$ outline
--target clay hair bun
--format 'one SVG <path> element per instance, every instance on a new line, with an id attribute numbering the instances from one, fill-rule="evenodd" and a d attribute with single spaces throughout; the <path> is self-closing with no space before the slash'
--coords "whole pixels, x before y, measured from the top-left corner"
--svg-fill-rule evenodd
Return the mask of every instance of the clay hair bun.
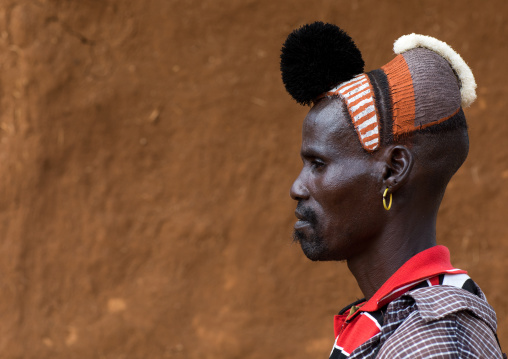
<path id="1" fill-rule="evenodd" d="M 363 73 L 364 63 L 361 53 L 349 35 L 337 26 L 321 22 L 315 22 L 303 26 L 293 31 L 287 38 L 283 45 L 280 64 L 283 82 L 288 93 L 300 104 L 307 105 L 319 96 L 341 83 L 350 80 L 356 75 Z"/>

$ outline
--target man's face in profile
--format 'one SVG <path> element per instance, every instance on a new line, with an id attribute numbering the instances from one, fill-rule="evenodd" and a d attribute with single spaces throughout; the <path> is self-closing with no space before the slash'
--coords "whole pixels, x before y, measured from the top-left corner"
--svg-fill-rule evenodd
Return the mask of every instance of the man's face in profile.
<path id="1" fill-rule="evenodd" d="M 295 214 L 299 220 L 295 223 L 294 239 L 301 244 L 302 250 L 310 260 L 346 260 L 365 248 L 381 225 L 382 197 L 381 180 L 372 174 L 376 164 L 376 155 L 367 153 L 361 145 L 340 100 L 325 98 L 311 109 L 303 124 L 301 154 L 303 165 L 302 171 L 291 187 L 291 197 L 298 202 Z"/>

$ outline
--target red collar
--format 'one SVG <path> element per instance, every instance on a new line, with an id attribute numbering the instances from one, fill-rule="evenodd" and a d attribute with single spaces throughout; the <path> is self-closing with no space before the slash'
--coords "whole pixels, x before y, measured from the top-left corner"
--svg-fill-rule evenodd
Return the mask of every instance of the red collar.
<path id="1" fill-rule="evenodd" d="M 438 245 L 423 251 L 415 255 L 399 268 L 361 308 L 360 311 L 365 312 L 370 312 L 378 310 L 404 293 L 420 282 L 440 274 L 452 274 L 467 273 L 467 271 L 454 268 L 450 262 L 450 254 L 448 249 L 444 246 Z"/>

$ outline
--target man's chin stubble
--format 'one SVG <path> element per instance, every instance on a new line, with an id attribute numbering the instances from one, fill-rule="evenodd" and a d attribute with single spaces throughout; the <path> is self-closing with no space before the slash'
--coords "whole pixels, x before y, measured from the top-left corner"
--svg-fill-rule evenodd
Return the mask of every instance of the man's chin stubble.
<path id="1" fill-rule="evenodd" d="M 312 236 L 312 238 L 308 238 L 303 232 L 298 230 L 294 230 L 293 235 L 293 243 L 300 243 L 302 250 L 307 257 L 308 258 L 313 261 L 318 261 L 323 260 L 322 254 L 326 252 L 325 241 L 319 236 Z"/>
<path id="2" fill-rule="evenodd" d="M 305 236 L 302 232 L 298 230 L 294 230 L 292 235 L 293 243 L 301 243 L 301 242 L 305 237 Z"/>

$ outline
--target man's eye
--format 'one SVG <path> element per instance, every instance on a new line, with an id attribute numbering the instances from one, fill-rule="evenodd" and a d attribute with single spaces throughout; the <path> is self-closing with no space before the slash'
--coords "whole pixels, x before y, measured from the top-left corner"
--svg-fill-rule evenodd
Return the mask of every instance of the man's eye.
<path id="1" fill-rule="evenodd" d="M 311 163 L 313 168 L 321 168 L 325 166 L 325 165 L 322 161 L 318 160 L 313 160 Z"/>

